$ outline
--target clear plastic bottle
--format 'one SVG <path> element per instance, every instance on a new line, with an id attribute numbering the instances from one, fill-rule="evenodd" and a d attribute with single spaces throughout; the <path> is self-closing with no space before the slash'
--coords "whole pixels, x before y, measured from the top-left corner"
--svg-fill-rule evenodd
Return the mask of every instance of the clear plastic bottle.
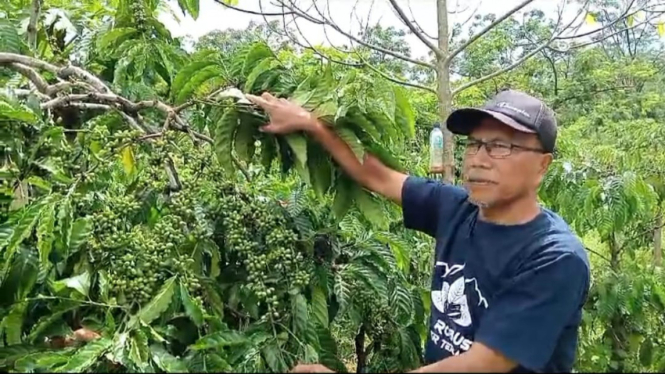
<path id="1" fill-rule="evenodd" d="M 439 174 L 443 173 L 443 154 L 444 142 L 443 133 L 440 127 L 440 123 L 436 123 L 430 134 L 430 173 L 435 174 Z"/>

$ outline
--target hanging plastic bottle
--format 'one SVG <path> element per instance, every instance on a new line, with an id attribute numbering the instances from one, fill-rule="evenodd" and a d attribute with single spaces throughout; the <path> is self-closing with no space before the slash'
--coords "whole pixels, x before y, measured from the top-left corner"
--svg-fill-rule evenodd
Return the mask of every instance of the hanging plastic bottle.
<path id="1" fill-rule="evenodd" d="M 430 173 L 435 174 L 442 174 L 444 169 L 443 164 L 443 154 L 444 142 L 443 133 L 440 127 L 440 123 L 436 123 L 430 134 Z"/>

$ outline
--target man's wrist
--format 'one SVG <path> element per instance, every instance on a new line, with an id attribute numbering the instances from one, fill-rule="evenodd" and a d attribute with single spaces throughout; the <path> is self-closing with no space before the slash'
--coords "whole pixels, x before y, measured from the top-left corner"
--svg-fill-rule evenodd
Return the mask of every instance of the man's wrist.
<path id="1" fill-rule="evenodd" d="M 311 120 L 304 126 L 303 127 L 303 131 L 316 138 L 324 129 L 324 124 L 312 115 Z"/>

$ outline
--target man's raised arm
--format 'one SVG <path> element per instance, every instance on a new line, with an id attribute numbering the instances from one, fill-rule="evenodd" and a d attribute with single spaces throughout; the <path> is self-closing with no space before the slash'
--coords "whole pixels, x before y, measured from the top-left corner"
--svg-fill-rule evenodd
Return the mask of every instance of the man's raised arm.
<path id="1" fill-rule="evenodd" d="M 401 205 L 402 198 L 402 188 L 408 175 L 396 171 L 389 168 L 379 161 L 376 157 L 366 154 L 362 164 L 350 147 L 336 134 L 324 124 L 314 118 L 312 114 L 301 107 L 284 99 L 278 99 L 265 92 L 261 97 L 246 95 L 250 100 L 264 109 L 270 118 L 270 123 L 260 129 L 261 131 L 278 134 L 286 134 L 298 131 L 304 131 L 312 137 L 323 146 L 346 173 L 354 180 L 366 188 L 384 196 Z"/>

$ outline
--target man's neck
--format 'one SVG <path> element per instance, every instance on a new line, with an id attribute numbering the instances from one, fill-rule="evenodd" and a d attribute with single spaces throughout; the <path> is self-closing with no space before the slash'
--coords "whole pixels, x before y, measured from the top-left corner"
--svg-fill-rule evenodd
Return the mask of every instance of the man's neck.
<path id="1" fill-rule="evenodd" d="M 525 197 L 523 198 L 504 205 L 480 208 L 480 216 L 481 220 L 501 225 L 517 225 L 529 222 L 540 214 L 541 210 L 536 198 L 531 197 Z"/>

